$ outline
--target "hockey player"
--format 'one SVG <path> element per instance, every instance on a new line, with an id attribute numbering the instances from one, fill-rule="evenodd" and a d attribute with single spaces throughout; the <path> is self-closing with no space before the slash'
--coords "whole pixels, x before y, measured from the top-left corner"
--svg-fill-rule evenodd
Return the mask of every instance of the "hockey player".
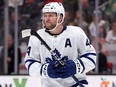
<path id="1" fill-rule="evenodd" d="M 80 87 L 78 83 L 71 77 L 74 76 L 80 81 L 80 83 L 84 85 L 84 87 L 88 87 L 88 83 L 86 79 L 86 73 L 95 68 L 96 62 L 96 54 L 95 50 L 91 44 L 88 38 L 85 34 L 82 29 L 76 26 L 63 26 L 62 23 L 64 21 L 65 13 L 63 5 L 60 3 L 54 2 L 50 2 L 43 7 L 42 12 L 42 17 L 43 29 L 38 30 L 37 32 L 42 38 L 52 49 L 63 62 L 67 65 L 63 66 L 59 66 L 61 65 L 57 63 L 59 63 L 54 57 L 47 49 L 41 41 L 34 36 L 31 36 L 28 45 L 28 50 L 26 54 L 25 61 L 25 65 L 28 70 L 30 76 L 42 78 L 42 87 Z M 57 67 L 54 65 L 58 65 Z"/>

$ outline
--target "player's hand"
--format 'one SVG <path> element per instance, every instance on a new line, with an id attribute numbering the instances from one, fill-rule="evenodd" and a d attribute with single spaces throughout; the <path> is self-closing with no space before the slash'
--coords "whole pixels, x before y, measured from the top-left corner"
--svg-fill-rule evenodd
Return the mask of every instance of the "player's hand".
<path id="1" fill-rule="evenodd" d="M 40 72 L 43 77 L 57 78 L 60 78 L 60 76 L 66 74 L 63 72 L 61 73 L 56 71 L 56 69 L 57 69 L 54 65 L 55 62 L 48 62 L 50 63 L 43 64 L 41 68 L 41 71 Z"/>
<path id="2" fill-rule="evenodd" d="M 67 60 L 66 63 L 66 65 L 62 67 L 60 67 L 57 69 L 56 70 L 57 73 L 59 73 L 59 77 L 62 78 L 67 78 L 75 74 L 76 74 L 76 65 L 74 61 L 72 60 Z"/>

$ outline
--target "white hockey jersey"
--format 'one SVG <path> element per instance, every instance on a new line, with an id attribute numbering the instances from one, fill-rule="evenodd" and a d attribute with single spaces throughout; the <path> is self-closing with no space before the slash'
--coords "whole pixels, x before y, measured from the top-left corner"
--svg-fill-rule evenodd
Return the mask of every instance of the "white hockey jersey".
<path id="1" fill-rule="evenodd" d="M 75 76 L 84 84 L 87 85 L 86 80 L 86 73 L 91 70 L 95 68 L 96 62 L 96 53 L 94 48 L 90 43 L 89 39 L 88 38 L 85 34 L 83 30 L 81 28 L 74 26 L 65 26 L 62 32 L 58 35 L 52 35 L 49 33 L 45 31 L 45 29 L 38 30 L 37 32 L 50 47 L 53 50 L 57 50 L 60 55 L 61 53 L 61 58 L 65 56 L 69 56 L 67 57 L 72 60 L 76 60 L 79 59 L 81 67 L 81 73 L 77 73 Z M 30 75 L 31 76 L 38 77 L 42 79 L 42 82 L 43 86 L 41 87 L 72 87 L 77 83 L 72 79 L 74 78 L 70 77 L 65 79 L 57 78 L 59 79 L 54 79 L 46 77 L 42 77 L 40 74 L 40 71 L 42 64 L 46 63 L 46 58 L 51 58 L 51 54 L 45 46 L 41 42 L 37 37 L 33 36 L 31 36 L 28 45 L 28 49 L 25 58 L 25 62 L 26 68 L 27 68 Z"/>

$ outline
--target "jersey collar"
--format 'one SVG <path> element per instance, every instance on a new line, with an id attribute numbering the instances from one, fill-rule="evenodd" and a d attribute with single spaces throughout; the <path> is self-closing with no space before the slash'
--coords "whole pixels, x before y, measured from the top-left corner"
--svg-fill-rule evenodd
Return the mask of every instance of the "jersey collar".
<path id="1" fill-rule="evenodd" d="M 53 36 L 55 35 L 59 35 L 60 34 L 64 31 L 66 30 L 67 26 L 63 26 L 63 29 L 61 33 L 57 34 L 52 34 L 48 31 L 45 29 L 45 33 L 46 32 Z"/>

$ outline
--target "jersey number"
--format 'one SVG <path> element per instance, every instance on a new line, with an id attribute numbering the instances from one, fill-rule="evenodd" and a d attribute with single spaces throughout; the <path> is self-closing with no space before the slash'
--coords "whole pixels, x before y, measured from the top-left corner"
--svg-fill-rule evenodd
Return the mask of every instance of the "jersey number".
<path id="1" fill-rule="evenodd" d="M 31 47 L 29 46 L 27 50 L 28 55 L 29 57 L 30 53 Z"/>
<path id="2" fill-rule="evenodd" d="M 89 39 L 86 39 L 86 46 L 90 45 L 91 43 Z"/>

